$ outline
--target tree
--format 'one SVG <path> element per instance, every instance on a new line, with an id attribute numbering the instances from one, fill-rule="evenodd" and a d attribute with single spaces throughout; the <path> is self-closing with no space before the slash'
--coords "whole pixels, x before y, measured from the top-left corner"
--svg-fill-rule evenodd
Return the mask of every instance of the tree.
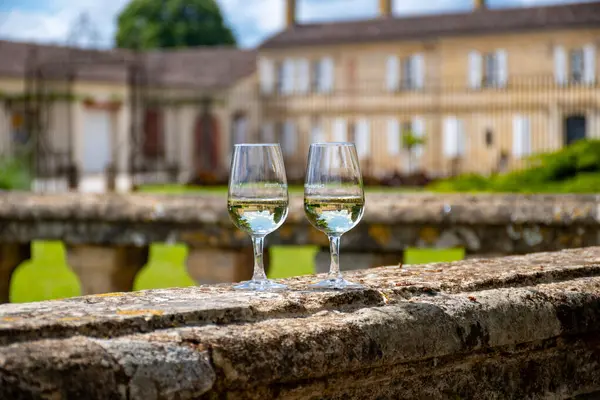
<path id="1" fill-rule="evenodd" d="M 116 43 L 118 47 L 142 50 L 160 48 L 178 48 L 202 46 L 235 45 L 236 41 L 232 31 L 225 23 L 220 9 L 215 0 L 132 0 L 119 16 Z"/>
<path id="2" fill-rule="evenodd" d="M 404 147 L 408 150 L 409 154 L 409 172 L 412 173 L 413 165 L 413 159 L 415 151 L 418 147 L 425 145 L 425 138 L 415 133 L 411 130 L 404 130 L 402 137 L 402 143 Z"/>

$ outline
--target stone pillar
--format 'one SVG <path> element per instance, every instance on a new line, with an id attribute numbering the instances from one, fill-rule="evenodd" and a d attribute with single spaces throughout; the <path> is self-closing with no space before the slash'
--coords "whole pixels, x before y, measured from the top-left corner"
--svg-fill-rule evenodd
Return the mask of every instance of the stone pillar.
<path id="1" fill-rule="evenodd" d="M 251 279 L 253 272 L 253 251 L 251 247 L 235 250 L 212 248 L 190 248 L 187 263 L 188 274 L 199 284 L 211 284 L 239 282 Z M 270 261 L 269 250 L 265 247 L 264 254 L 264 259 L 265 269 L 268 273 Z"/>
<path id="2" fill-rule="evenodd" d="M 18 243 L 0 243 L 0 303 L 5 303 L 9 302 L 9 293 L 12 274 L 21 263 L 31 258 L 31 247 L 29 243 L 22 244 Z"/>
<path id="3" fill-rule="evenodd" d="M 403 253 L 356 253 L 345 251 L 342 249 L 340 253 L 340 265 L 342 272 L 347 271 L 365 269 L 384 266 L 398 265 L 403 262 L 404 257 Z M 330 263 L 330 253 L 328 248 L 324 248 L 316 254 L 315 261 L 315 273 L 325 273 L 329 271 Z"/>
<path id="4" fill-rule="evenodd" d="M 148 263 L 149 247 L 120 246 L 111 247 L 107 246 L 81 245 L 68 246 L 67 253 L 68 264 L 79 278 L 83 295 L 131 291 L 137 273 Z"/>

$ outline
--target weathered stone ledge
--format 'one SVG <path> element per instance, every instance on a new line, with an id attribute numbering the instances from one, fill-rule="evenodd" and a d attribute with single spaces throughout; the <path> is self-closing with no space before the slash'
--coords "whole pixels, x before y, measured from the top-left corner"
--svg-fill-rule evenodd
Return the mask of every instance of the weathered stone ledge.
<path id="1" fill-rule="evenodd" d="M 233 226 L 227 214 L 225 196 L 107 195 L 67 194 L 55 195 L 38 195 L 23 193 L 0 194 L 0 303 L 8 301 L 11 276 L 17 266 L 29 258 L 31 242 L 38 240 L 58 240 L 66 244 L 68 264 L 79 277 L 84 295 L 131 290 L 136 276 L 147 262 L 150 245 L 155 243 L 184 244 L 190 251 L 186 263 L 188 274 L 200 284 L 232 282 L 249 279 L 252 273 L 252 251 L 248 235 Z M 420 194 L 368 194 L 365 217 L 356 228 L 343 236 L 341 262 L 359 269 L 402 263 L 406 248 L 464 248 L 468 257 L 519 254 L 596 246 L 600 244 L 600 196 L 572 195 L 523 196 L 519 195 L 436 195 Z M 329 265 L 327 237 L 308 224 L 303 212 L 301 195 L 292 195 L 289 217 L 283 226 L 267 238 L 266 245 L 315 245 L 321 248 L 315 258 L 316 272 L 325 272 Z"/>
<path id="2" fill-rule="evenodd" d="M 315 292 L 304 290 L 315 277 L 301 277 L 287 281 L 294 291 L 279 293 L 240 293 L 223 286 L 162 290 L 94 296 L 50 302 L 0 306 L 0 398 L 128 398 L 132 399 L 185 398 L 295 398 L 567 398 L 600 390 L 600 247 L 562 252 L 406 268 L 388 267 L 350 273 L 352 278 L 362 281 L 369 289 L 349 292 Z"/>
<path id="3" fill-rule="evenodd" d="M 364 218 L 367 222 L 389 224 L 458 223 L 475 225 L 484 224 L 571 224 L 575 223 L 597 225 L 600 221 L 600 195 L 516 195 L 480 194 L 476 195 L 415 193 L 399 194 L 382 194 L 368 193 L 367 206 Z M 39 220 L 58 220 L 146 223 L 207 224 L 222 223 L 230 225 L 224 196 L 212 195 L 193 195 L 119 194 L 97 195 L 71 193 L 63 194 L 39 194 L 9 192 L 0 194 L 0 219 Z M 289 222 L 307 224 L 303 211 L 301 195 L 291 194 Z M 378 205 L 369 207 L 370 202 Z"/>

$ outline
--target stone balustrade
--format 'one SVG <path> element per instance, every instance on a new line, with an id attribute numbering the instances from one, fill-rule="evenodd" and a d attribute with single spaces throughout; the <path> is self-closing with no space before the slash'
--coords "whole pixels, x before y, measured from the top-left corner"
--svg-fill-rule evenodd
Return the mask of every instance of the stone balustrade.
<path id="1" fill-rule="evenodd" d="M 18 265 L 29 257 L 31 242 L 35 240 L 62 240 L 67 248 L 68 263 L 79 277 L 84 294 L 131 290 L 135 276 L 147 262 L 149 245 L 157 242 L 184 243 L 190 248 L 187 265 L 190 276 L 200 283 L 218 283 L 244 280 L 251 276 L 252 254 L 248 237 L 233 226 L 228 217 L 223 196 L 109 195 L 64 194 L 58 195 L 37 195 L 22 193 L 0 194 L 0 302 L 8 301 L 8 285 L 12 273 Z M 345 268 L 364 268 L 401 263 L 406 247 L 432 247 L 437 248 L 464 247 L 468 255 L 486 256 L 549 251 L 600 244 L 600 196 L 563 195 L 559 196 L 389 194 L 369 194 L 367 198 L 367 209 L 361 225 L 345 235 L 342 241 L 342 262 Z M 267 238 L 267 246 L 316 244 L 324 250 L 317 255 L 317 272 L 325 271 L 328 264 L 327 237 L 309 225 L 304 216 L 301 196 L 292 196 L 289 217 L 283 226 Z"/>
<path id="2" fill-rule="evenodd" d="M 446 399 L 544 399 L 599 398 L 600 388 L 600 247 L 548 253 L 417 266 L 394 266 L 349 272 L 350 279 L 364 283 L 365 289 L 353 291 L 309 291 L 306 286 L 319 278 L 313 275 L 286 280 L 292 291 L 272 293 L 235 292 L 227 285 L 108 294 L 28 304 L 8 304 L 0 306 L 0 398 L 13 400 L 39 398 L 84 399 L 312 399 L 386 399 L 409 398 Z"/>

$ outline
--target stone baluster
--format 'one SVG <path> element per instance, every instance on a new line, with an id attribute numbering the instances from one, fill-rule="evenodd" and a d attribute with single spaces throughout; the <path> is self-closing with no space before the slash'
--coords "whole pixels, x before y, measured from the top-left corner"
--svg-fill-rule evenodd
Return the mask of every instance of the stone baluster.
<path id="1" fill-rule="evenodd" d="M 9 303 L 9 292 L 12 275 L 19 265 L 31 257 L 31 247 L 30 243 L 0 243 L 0 303 Z"/>
<path id="2" fill-rule="evenodd" d="M 190 248 L 187 263 L 187 269 L 190 276 L 199 284 L 212 284 L 238 282 L 251 279 L 253 272 L 253 251 L 251 247 L 240 249 L 204 248 Z M 265 269 L 268 273 L 270 261 L 269 251 L 265 247 L 264 258 Z"/>
<path id="3" fill-rule="evenodd" d="M 404 258 L 404 253 L 370 253 L 346 251 L 342 249 L 340 253 L 340 264 L 342 272 L 353 270 L 358 270 L 385 266 L 398 265 L 402 263 Z M 330 252 L 329 248 L 323 248 L 315 255 L 315 273 L 326 273 L 329 271 L 330 263 Z"/>
<path id="4" fill-rule="evenodd" d="M 82 295 L 131 291 L 137 274 L 148 263 L 149 247 L 120 246 L 72 245 L 67 248 L 67 259 L 70 266 L 79 278 L 82 289 Z"/>

